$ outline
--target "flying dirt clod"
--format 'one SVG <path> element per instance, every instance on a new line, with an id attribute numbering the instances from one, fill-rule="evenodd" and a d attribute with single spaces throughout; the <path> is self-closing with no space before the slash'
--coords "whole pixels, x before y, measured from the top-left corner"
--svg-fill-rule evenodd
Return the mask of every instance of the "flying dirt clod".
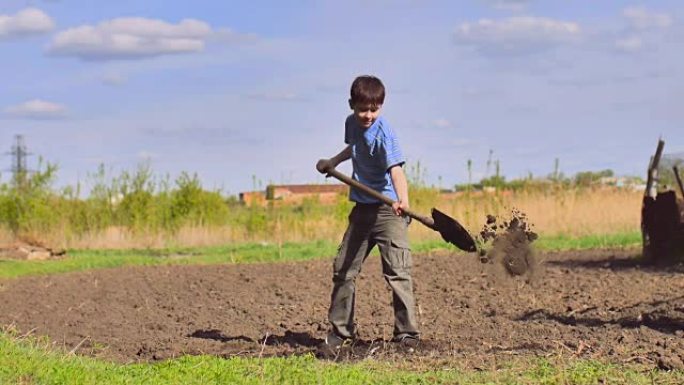
<path id="1" fill-rule="evenodd" d="M 519 276 L 532 274 L 537 265 L 531 243 L 539 237 L 532 229 L 526 214 L 514 208 L 508 220 L 502 220 L 493 215 L 488 215 L 485 224 L 477 237 L 480 247 L 480 259 L 482 263 L 501 263 L 507 273 L 511 276 Z M 487 247 L 490 243 L 492 248 Z"/>

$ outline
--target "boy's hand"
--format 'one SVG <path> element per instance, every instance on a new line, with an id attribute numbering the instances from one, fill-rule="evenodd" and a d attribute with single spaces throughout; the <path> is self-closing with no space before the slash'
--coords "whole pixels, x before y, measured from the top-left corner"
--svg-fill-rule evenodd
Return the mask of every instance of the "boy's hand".
<path id="1" fill-rule="evenodd" d="M 399 216 L 405 215 L 404 214 L 405 210 L 410 208 L 408 202 L 401 201 L 397 201 L 393 203 L 392 208 L 395 214 Z"/>
<path id="2" fill-rule="evenodd" d="M 331 159 L 321 159 L 317 162 L 316 167 L 316 169 L 321 173 L 325 173 L 330 169 L 334 168 L 335 166 Z"/>

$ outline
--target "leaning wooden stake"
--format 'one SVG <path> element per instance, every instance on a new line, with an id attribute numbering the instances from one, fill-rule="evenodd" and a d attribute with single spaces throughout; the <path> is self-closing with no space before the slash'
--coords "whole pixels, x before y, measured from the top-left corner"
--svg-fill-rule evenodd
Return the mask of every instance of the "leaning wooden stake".
<path id="1" fill-rule="evenodd" d="M 684 187 L 681 180 L 677 166 L 675 165 L 673 168 L 674 173 L 679 189 L 680 193 L 684 199 Z"/>
<path id="2" fill-rule="evenodd" d="M 648 170 L 646 187 L 644 195 L 649 197 L 655 198 L 655 194 L 652 193 L 653 184 L 657 179 L 657 170 L 661 157 L 664 145 L 664 140 L 660 139 L 657 146 L 656 152 L 650 163 Z"/>
<path id="3" fill-rule="evenodd" d="M 652 259 L 650 234 L 651 228 L 651 221 L 646 219 L 651 217 L 651 212 L 653 209 L 653 203 L 657 195 L 656 188 L 653 188 L 654 183 L 656 183 L 658 174 L 658 167 L 664 146 L 664 141 L 659 139 L 656 151 L 649 164 L 647 172 L 647 180 L 642 203 L 641 221 L 642 243 L 642 253 L 645 259 Z"/>

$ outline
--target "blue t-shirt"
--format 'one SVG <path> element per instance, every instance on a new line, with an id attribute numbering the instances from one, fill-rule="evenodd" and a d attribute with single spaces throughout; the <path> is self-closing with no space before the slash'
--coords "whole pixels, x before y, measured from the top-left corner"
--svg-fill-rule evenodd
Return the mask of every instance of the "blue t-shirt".
<path id="1" fill-rule="evenodd" d="M 389 168 L 405 163 L 396 135 L 388 123 L 382 116 L 378 117 L 371 127 L 363 130 L 352 113 L 345 121 L 345 143 L 352 145 L 352 155 L 353 173 L 352 178 L 366 185 L 396 201 L 398 198 L 389 173 Z M 380 201 L 352 187 L 350 193 L 350 200 L 360 203 L 380 203 Z"/>

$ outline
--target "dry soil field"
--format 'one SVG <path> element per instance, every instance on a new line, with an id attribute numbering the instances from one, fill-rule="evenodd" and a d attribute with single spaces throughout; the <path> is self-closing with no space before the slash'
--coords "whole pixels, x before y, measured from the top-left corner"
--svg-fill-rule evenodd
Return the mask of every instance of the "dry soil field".
<path id="1" fill-rule="evenodd" d="M 423 340 L 414 353 L 399 351 L 387 342 L 392 331 L 391 294 L 381 276 L 378 257 L 370 257 L 357 284 L 357 321 L 361 339 L 343 359 L 356 359 L 370 356 L 383 359 L 400 353 L 417 362 L 444 360 L 466 368 L 493 368 L 514 356 L 563 355 L 569 357 L 597 358 L 617 363 L 636 362 L 663 368 L 684 368 L 684 284 L 681 267 L 664 269 L 640 266 L 633 260 L 636 250 L 545 253 L 537 256 L 544 264 L 530 284 L 504 275 L 491 265 L 481 265 L 473 255 L 415 255 L 414 275 Z M 125 362 L 161 360 L 185 354 L 209 354 L 221 356 L 265 356 L 315 353 L 326 332 L 326 314 L 330 290 L 330 260 L 292 263 L 200 266 L 132 267 L 22 278 L 0 281 L 0 324 L 25 333 L 48 336 L 69 351 Z"/>

